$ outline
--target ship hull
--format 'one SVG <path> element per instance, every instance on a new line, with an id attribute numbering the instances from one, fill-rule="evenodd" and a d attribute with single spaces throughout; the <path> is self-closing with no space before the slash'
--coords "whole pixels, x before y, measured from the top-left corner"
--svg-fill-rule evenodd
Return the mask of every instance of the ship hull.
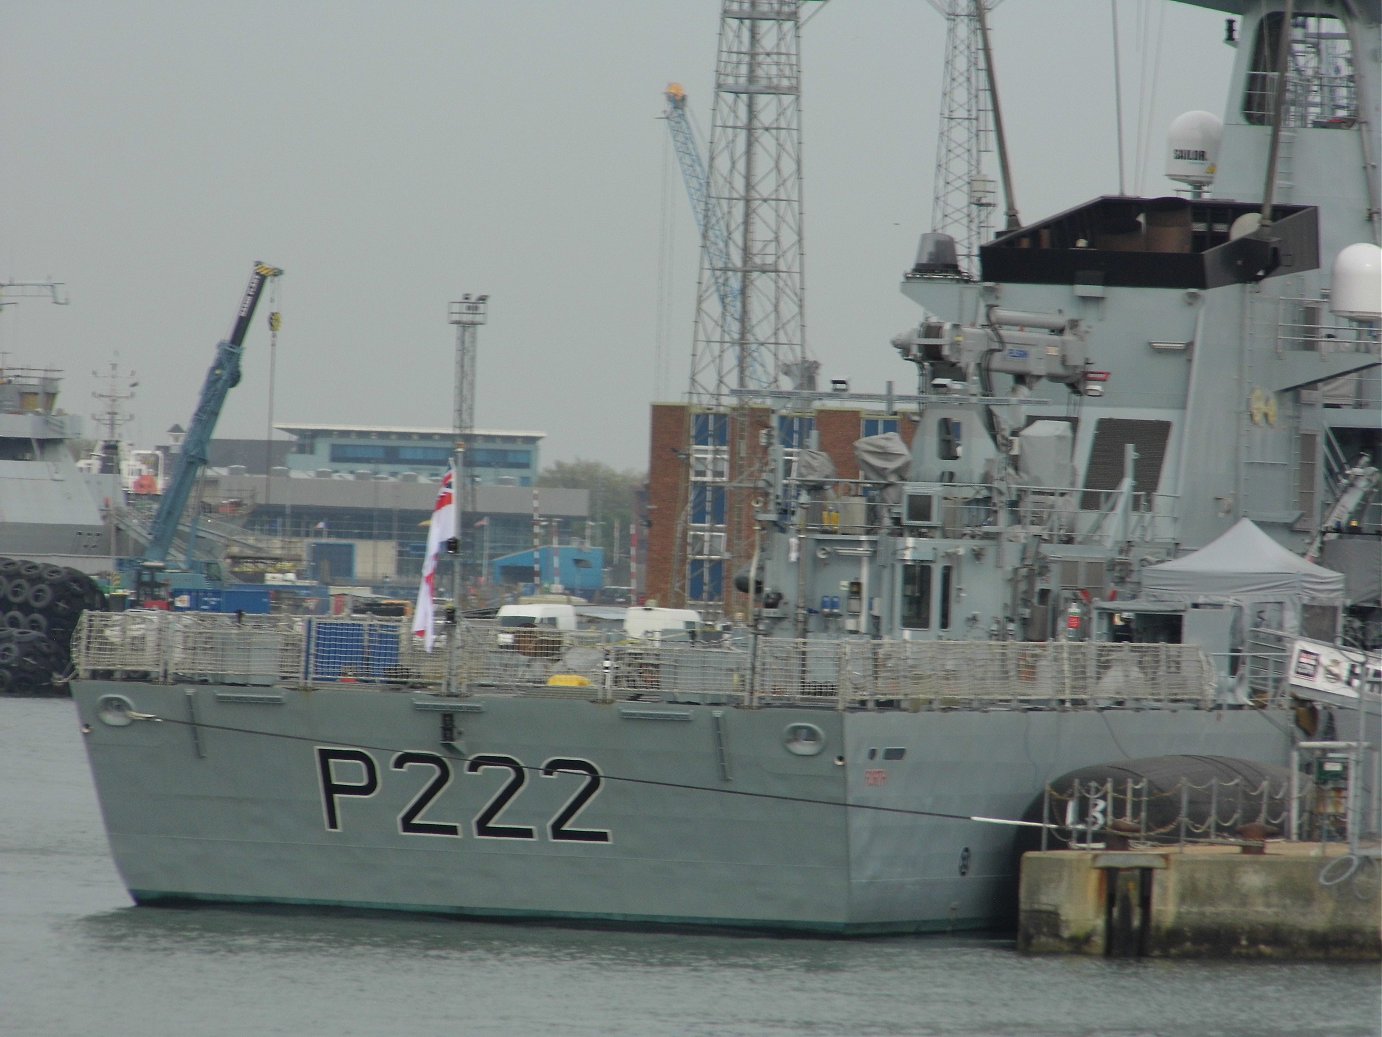
<path id="1" fill-rule="evenodd" d="M 177 685 L 83 678 L 72 686 L 115 862 L 134 901 L 301 905 L 511 918 L 849 934 L 990 928 L 1007 924 L 1016 885 L 1015 827 L 970 818 L 1019 819 L 1047 780 L 1082 764 L 1167 753 L 1226 755 L 1284 764 L 1289 754 L 1289 725 L 1284 712 L 1249 709 L 850 711 L 794 706 L 754 708 L 678 702 L 598 702 L 505 695 L 452 698 L 405 690 Z"/>

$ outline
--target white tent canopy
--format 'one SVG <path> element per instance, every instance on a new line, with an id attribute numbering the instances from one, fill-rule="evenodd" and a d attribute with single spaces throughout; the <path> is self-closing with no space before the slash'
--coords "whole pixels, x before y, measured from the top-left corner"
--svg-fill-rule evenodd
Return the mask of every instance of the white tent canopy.
<path id="1" fill-rule="evenodd" d="M 1142 575 L 1142 596 L 1147 599 L 1195 604 L 1230 603 L 1247 606 L 1280 604 L 1281 612 L 1267 618 L 1268 626 L 1282 623 L 1287 631 L 1299 630 L 1302 604 L 1342 607 L 1344 600 L 1344 575 L 1304 560 L 1276 542 L 1246 517 L 1214 541 L 1188 556 L 1147 568 Z"/>

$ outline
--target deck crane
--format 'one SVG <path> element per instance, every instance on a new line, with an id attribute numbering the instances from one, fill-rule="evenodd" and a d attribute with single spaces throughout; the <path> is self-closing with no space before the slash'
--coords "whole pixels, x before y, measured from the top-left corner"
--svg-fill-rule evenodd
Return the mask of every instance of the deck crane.
<path id="1" fill-rule="evenodd" d="M 724 328 L 737 339 L 742 329 L 743 301 L 741 282 L 734 275 L 735 267 L 730 258 L 730 242 L 723 215 L 708 196 L 708 176 L 701 145 L 691 124 L 686 108 L 686 91 L 680 83 L 670 83 L 664 92 L 667 105 L 664 117 L 667 121 L 703 246 L 707 250 L 716 292 L 722 308 Z M 773 372 L 761 372 L 755 363 L 749 373 L 765 387 L 772 385 Z"/>
<path id="2" fill-rule="evenodd" d="M 164 568 L 192 490 L 207 463 L 210 440 L 229 390 L 239 383 L 244 339 L 265 285 L 282 274 L 282 269 L 257 262 L 241 300 L 229 336 L 219 343 L 181 447 L 171 480 L 162 497 L 151 527 L 149 543 L 137 567 L 136 597 L 140 602 L 153 603 L 161 600 L 159 575 Z M 189 567 L 191 560 L 191 541 L 189 537 Z"/>

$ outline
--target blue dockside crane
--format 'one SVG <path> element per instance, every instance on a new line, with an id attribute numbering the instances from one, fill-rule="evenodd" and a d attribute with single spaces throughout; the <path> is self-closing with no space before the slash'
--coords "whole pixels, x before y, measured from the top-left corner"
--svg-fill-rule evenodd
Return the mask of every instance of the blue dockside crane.
<path id="1" fill-rule="evenodd" d="M 685 90 L 679 83 L 670 83 L 664 92 L 667 105 L 665 115 L 703 245 L 707 252 L 715 288 L 722 310 L 722 322 L 727 334 L 736 340 L 743 316 L 742 290 L 740 282 L 733 274 L 728 233 L 722 213 L 708 196 L 708 175 L 701 145 L 697 139 L 686 108 L 687 99 Z"/>
<path id="2" fill-rule="evenodd" d="M 162 497 L 151 527 L 150 539 L 142 558 L 135 565 L 135 597 L 140 604 L 166 607 L 167 585 L 162 576 L 177 531 L 192 491 L 207 463 L 210 440 L 229 390 L 240 382 L 244 338 L 266 285 L 283 273 L 281 269 L 257 261 L 239 305 L 230 335 L 219 343 L 179 453 L 171 480 Z M 193 534 L 188 532 L 188 568 L 192 568 Z"/>

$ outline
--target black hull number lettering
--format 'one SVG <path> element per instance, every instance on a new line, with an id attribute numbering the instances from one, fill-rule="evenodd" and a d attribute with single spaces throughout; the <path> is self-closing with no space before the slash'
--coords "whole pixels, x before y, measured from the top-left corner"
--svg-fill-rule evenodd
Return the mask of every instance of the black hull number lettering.
<path id="1" fill-rule="evenodd" d="M 537 827 L 502 823 L 502 817 L 527 784 L 528 772 L 535 769 L 541 777 L 560 781 L 567 775 L 575 776 L 573 791 L 545 826 L 546 838 L 552 842 L 606 844 L 613 842 L 611 830 L 573 826 L 602 789 L 603 776 L 594 762 L 574 757 L 551 757 L 537 769 L 525 766 L 519 759 L 503 754 L 478 754 L 465 761 L 465 773 L 478 774 L 487 770 L 507 771 L 507 777 L 471 822 L 475 837 L 484 839 L 539 840 Z M 369 751 L 346 747 L 316 746 L 315 760 L 326 830 L 333 832 L 343 831 L 343 803 L 350 799 L 369 799 L 379 793 L 381 786 L 381 765 Z M 396 818 L 400 835 L 462 838 L 462 824 L 425 818 L 429 810 L 436 810 L 439 799 L 452 782 L 454 760 L 431 752 L 417 750 L 394 753 L 388 768 L 401 773 L 417 768 L 432 771 Z"/>
<path id="2" fill-rule="evenodd" d="M 598 792 L 602 783 L 602 777 L 594 764 L 588 761 L 574 758 L 551 758 L 543 766 L 540 773 L 545 777 L 554 777 L 560 773 L 573 773 L 586 775 L 586 780 L 556 816 L 549 822 L 548 829 L 551 840 L 599 843 L 607 843 L 612 840 L 609 830 L 572 828 L 566 827 Z"/>
<path id="3" fill-rule="evenodd" d="M 478 755 L 470 758 L 466 770 L 473 774 L 489 768 L 508 769 L 511 775 L 509 779 L 474 820 L 474 831 L 477 838 L 535 839 L 536 831 L 532 827 L 494 824 L 495 820 L 526 783 L 526 773 L 522 764 L 512 757 L 501 755 Z"/>
<path id="4" fill-rule="evenodd" d="M 422 821 L 418 819 L 424 810 L 449 783 L 452 775 L 450 766 L 446 759 L 433 753 L 414 751 L 397 753 L 392 762 L 392 768 L 401 771 L 412 765 L 431 766 L 436 772 L 431 782 L 424 787 L 399 817 L 399 831 L 404 834 L 415 834 L 458 837 L 462 834 L 459 825 L 452 823 Z"/>
<path id="5" fill-rule="evenodd" d="M 341 827 L 337 799 L 344 797 L 368 798 L 377 792 L 379 785 L 377 765 L 369 754 L 361 750 L 342 748 L 317 747 L 316 752 L 325 817 L 326 827 L 329 831 L 339 831 Z M 358 765 L 361 781 L 349 782 L 337 777 L 337 763 Z M 352 768 L 342 768 L 347 771 Z"/>

